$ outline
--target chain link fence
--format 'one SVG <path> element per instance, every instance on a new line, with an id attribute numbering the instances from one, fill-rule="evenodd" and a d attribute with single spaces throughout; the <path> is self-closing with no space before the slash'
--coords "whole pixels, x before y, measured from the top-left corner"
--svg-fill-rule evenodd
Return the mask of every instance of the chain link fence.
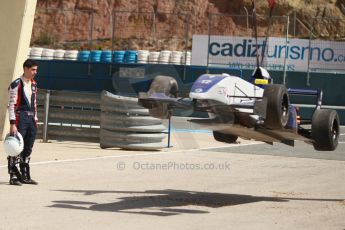
<path id="1" fill-rule="evenodd" d="M 345 72 L 345 31 L 340 28 L 345 28 L 345 19 L 327 18 L 314 18 L 310 32 L 308 56 L 309 56 L 308 63 L 308 72 Z M 331 33 L 331 31 L 337 31 L 337 33 Z"/>
<path id="2" fill-rule="evenodd" d="M 210 14 L 209 19 L 209 31 L 208 46 L 209 48 L 207 64 L 211 66 L 218 65 L 227 65 L 234 68 L 247 69 L 255 69 L 257 62 L 257 57 L 256 53 L 258 53 L 259 64 L 264 67 L 275 70 L 285 70 L 286 62 L 288 27 L 288 17 L 274 17 L 270 20 L 266 17 L 257 16 L 258 34 L 258 38 L 257 43 L 253 31 L 253 16 L 248 15 Z M 270 24 L 269 28 L 263 26 Z"/>
<path id="3" fill-rule="evenodd" d="M 189 14 L 179 13 L 148 12 L 140 12 L 136 13 L 123 11 L 113 11 L 113 46 L 114 50 L 127 49 L 156 51 L 169 49 L 172 50 L 185 50 L 191 47 L 191 43 L 189 40 Z"/>
<path id="4" fill-rule="evenodd" d="M 92 11 L 48 9 L 38 9 L 35 18 L 33 36 L 31 42 L 32 45 L 53 48 L 78 49 L 90 49 L 137 50 L 141 49 L 154 50 L 162 50 L 166 49 L 179 50 L 191 49 L 191 32 L 189 31 L 191 14 L 183 13 L 145 12 L 113 11 L 109 13 L 105 12 L 100 13 Z"/>
<path id="5" fill-rule="evenodd" d="M 270 70 L 289 71 L 327 72 L 332 71 L 345 71 L 345 49 L 343 43 L 345 39 L 345 23 L 345 19 L 315 18 L 312 24 L 305 24 L 295 16 L 273 16 L 270 21 L 267 16 L 257 16 L 258 36 L 258 48 L 253 33 L 253 18 L 246 8 L 242 15 L 214 14 L 209 14 L 208 21 L 203 22 L 197 21 L 197 15 L 192 12 L 178 13 L 156 12 L 139 12 L 110 10 L 106 12 L 100 12 L 89 10 L 65 10 L 44 8 L 38 9 L 35 16 L 34 29 L 31 42 L 32 46 L 39 46 L 47 48 L 72 50 L 138 50 L 159 51 L 165 50 L 182 51 L 192 50 L 192 42 L 195 43 L 195 35 L 201 35 L 206 43 L 198 49 L 204 49 L 205 57 L 192 53 L 194 59 L 199 57 L 204 59 L 202 65 L 213 66 L 221 65 L 244 69 L 253 69 L 256 65 L 256 50 L 258 50 L 260 64 Z M 339 31 L 335 35 L 332 31 Z M 266 25 L 270 25 L 268 31 Z"/>
<path id="6" fill-rule="evenodd" d="M 71 10 L 47 9 L 38 9 L 35 18 L 34 25 L 34 31 L 32 35 L 31 43 L 34 45 L 53 48 L 79 49 L 91 44 L 93 39 L 93 24 L 94 12 L 90 11 L 86 11 L 79 10 L 75 11 Z"/>

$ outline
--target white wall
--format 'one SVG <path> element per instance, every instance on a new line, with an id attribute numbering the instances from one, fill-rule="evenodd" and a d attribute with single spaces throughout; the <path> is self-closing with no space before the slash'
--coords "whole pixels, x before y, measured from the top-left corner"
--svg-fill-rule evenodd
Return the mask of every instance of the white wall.
<path id="1" fill-rule="evenodd" d="M 12 80 L 16 78 L 22 74 L 22 63 L 26 60 L 30 42 L 34 18 L 37 0 L 2 0 L 0 10 L 0 26 L 1 30 L 0 41 L 0 139 L 3 139 L 4 135 L 9 131 L 9 126 L 7 110 L 7 89 Z"/>

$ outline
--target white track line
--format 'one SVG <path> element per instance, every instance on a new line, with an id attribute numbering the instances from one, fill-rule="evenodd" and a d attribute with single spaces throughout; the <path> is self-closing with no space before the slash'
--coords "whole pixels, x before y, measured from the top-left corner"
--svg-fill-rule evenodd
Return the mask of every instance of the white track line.
<path id="1" fill-rule="evenodd" d="M 111 156 L 106 156 L 98 157 L 73 159 L 59 160 L 50 161 L 34 162 L 30 164 L 32 165 L 39 165 L 52 164 L 61 163 L 76 162 L 87 161 L 105 159 L 119 158 L 128 157 L 147 156 L 154 155 L 158 155 L 172 153 L 178 153 L 205 150 L 209 150 L 223 148 L 246 146 L 254 145 L 263 144 L 262 142 L 255 142 L 246 144 L 230 145 L 225 145 L 216 147 L 212 147 L 193 149 L 182 150 L 170 151 L 165 151 L 150 153 L 134 154 L 130 154 Z M 0 165 L 0 168 L 4 168 L 8 166 L 6 165 Z M 345 142 L 339 142 L 340 144 L 344 144 Z M 341 136 L 345 135 L 345 133 L 342 133 Z"/>
<path id="2" fill-rule="evenodd" d="M 86 158 L 72 159 L 60 160 L 48 161 L 34 162 L 30 164 L 32 165 L 41 165 L 50 164 L 63 163 L 76 162 L 87 161 L 105 159 L 119 158 L 128 157 L 148 156 L 153 155 L 157 155 L 173 153 L 197 151 L 204 150 L 219 149 L 219 148 L 244 146 L 262 144 L 261 142 L 256 142 L 252 143 L 235 145 L 227 145 L 215 147 L 211 147 L 194 149 L 181 150 L 171 151 L 164 151 L 151 153 L 131 154 L 120 155 L 112 156 L 106 156 L 98 157 Z M 0 168 L 4 168 L 8 166 L 6 165 L 0 165 Z"/>

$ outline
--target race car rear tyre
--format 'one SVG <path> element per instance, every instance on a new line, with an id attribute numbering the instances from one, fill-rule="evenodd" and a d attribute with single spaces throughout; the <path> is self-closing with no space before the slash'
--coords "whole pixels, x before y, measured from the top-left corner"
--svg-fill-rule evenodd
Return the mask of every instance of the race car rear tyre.
<path id="1" fill-rule="evenodd" d="M 230 143 L 228 144 L 236 143 L 236 142 L 238 138 L 238 136 L 230 134 L 225 134 L 217 131 L 213 131 L 213 133 L 214 139 L 220 142 Z"/>
<path id="2" fill-rule="evenodd" d="M 335 110 L 325 109 L 317 109 L 314 113 L 312 119 L 312 138 L 314 141 L 313 145 L 315 150 L 322 151 L 331 151 L 335 150 L 338 144 L 339 134 L 340 130 L 339 125 L 340 124 L 338 115 Z"/>
<path id="3" fill-rule="evenodd" d="M 174 78 L 167 76 L 157 76 L 153 81 L 148 92 L 148 96 L 154 93 L 163 93 L 167 96 L 170 97 L 177 98 L 178 94 L 178 86 L 177 82 Z M 152 108 L 149 109 L 150 114 L 154 117 L 162 119 L 167 119 L 172 116 L 172 111 L 170 111 L 167 105 L 168 104 L 154 103 L 153 102 Z"/>
<path id="4" fill-rule="evenodd" d="M 274 84 L 273 85 L 269 85 L 265 88 L 263 96 L 263 98 L 266 98 L 267 100 L 266 118 L 265 119 L 264 124 L 267 128 L 274 129 L 281 129 L 285 127 L 288 121 L 289 115 L 289 99 L 286 87 L 284 85 Z"/>

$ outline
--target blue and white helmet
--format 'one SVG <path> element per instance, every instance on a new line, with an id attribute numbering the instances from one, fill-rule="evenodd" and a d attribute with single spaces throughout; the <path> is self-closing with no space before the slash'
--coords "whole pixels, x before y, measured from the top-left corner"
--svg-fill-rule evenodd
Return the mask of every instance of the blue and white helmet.
<path id="1" fill-rule="evenodd" d="M 269 84 L 273 84 L 273 80 L 270 76 L 270 75 L 266 69 L 262 67 L 256 67 L 251 77 L 252 81 L 255 85 L 257 85 L 261 86 Z"/>

